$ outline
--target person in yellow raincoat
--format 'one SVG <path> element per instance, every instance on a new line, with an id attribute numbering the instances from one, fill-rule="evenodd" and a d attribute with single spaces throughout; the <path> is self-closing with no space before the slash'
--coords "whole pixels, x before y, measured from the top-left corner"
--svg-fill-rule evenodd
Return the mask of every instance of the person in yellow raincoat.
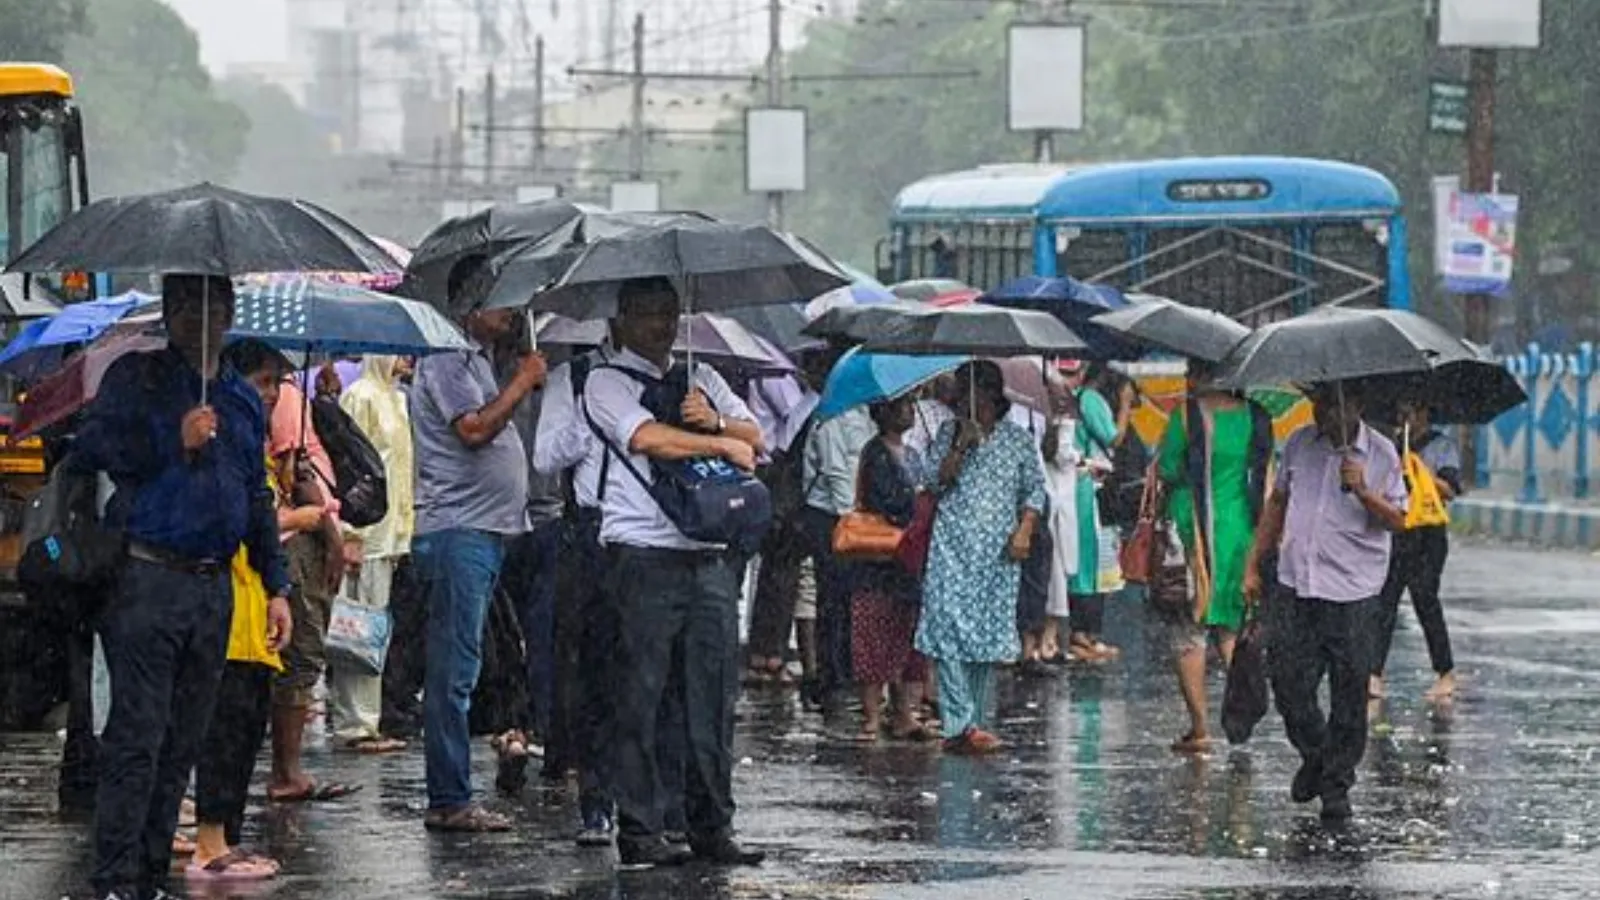
<path id="1" fill-rule="evenodd" d="M 364 606 L 387 610 L 398 562 L 409 553 L 414 523 L 413 500 L 413 443 L 406 398 L 398 383 L 407 361 L 397 356 L 368 355 L 362 362 L 360 377 L 341 394 L 339 404 L 379 453 L 387 476 L 388 514 L 376 524 L 347 532 L 346 544 L 361 547 L 360 568 L 346 574 L 342 590 L 344 600 Z M 379 732 L 383 678 L 331 659 L 328 672 L 329 722 L 336 740 L 345 746 L 363 753 L 384 753 L 405 749 L 406 742 Z"/>
<path id="2" fill-rule="evenodd" d="M 226 882 L 272 879 L 278 872 L 277 861 L 239 850 L 247 793 L 270 717 L 272 680 L 283 667 L 278 652 L 286 646 L 292 632 L 292 618 L 288 603 L 281 599 L 270 601 L 258 574 L 250 567 L 245 549 L 241 546 L 231 562 L 234 603 L 226 661 L 215 708 L 196 768 L 196 814 L 198 826 L 195 855 L 185 874 L 192 880 Z M 222 359 L 254 385 L 269 413 L 277 398 L 277 385 L 289 366 L 282 356 L 259 342 L 245 341 L 230 347 Z M 272 484 L 279 499 L 278 522 L 282 531 L 307 531 L 321 527 L 321 507 L 294 508 L 284 503 L 284 493 Z M 266 466 L 270 483 L 274 466 Z"/>

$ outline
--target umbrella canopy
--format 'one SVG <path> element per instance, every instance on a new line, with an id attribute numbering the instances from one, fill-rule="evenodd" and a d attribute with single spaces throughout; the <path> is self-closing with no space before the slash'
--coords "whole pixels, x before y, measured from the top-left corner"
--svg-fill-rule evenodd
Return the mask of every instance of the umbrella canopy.
<path id="1" fill-rule="evenodd" d="M 1042 312 L 1008 309 L 977 303 L 945 308 L 925 308 L 917 313 L 897 312 L 889 313 L 867 338 L 864 348 L 876 352 L 927 354 L 962 354 L 980 356 L 1078 356 L 1088 349 L 1084 341 L 1057 318 Z"/>
<path id="2" fill-rule="evenodd" d="M 201 275 L 233 276 L 251 272 L 294 272 L 316 270 L 383 273 L 400 271 L 395 261 L 363 233 L 334 214 L 305 201 L 257 196 L 206 183 L 171 191 L 99 200 L 71 215 L 21 254 L 7 269 L 14 272 L 179 273 Z"/>
<path id="3" fill-rule="evenodd" d="M 301 276 L 287 276 L 268 283 L 243 284 L 237 288 L 237 303 L 231 339 L 255 338 L 279 350 L 326 353 L 332 355 L 361 354 L 417 355 L 472 348 L 471 344 L 457 326 L 428 304 Z"/>
<path id="4" fill-rule="evenodd" d="M 1215 363 L 1221 361 L 1251 334 L 1248 327 L 1216 311 L 1197 308 L 1160 297 L 1140 297 L 1135 304 L 1096 316 L 1092 323 L 1101 329 L 1150 347 Z"/>
<path id="5" fill-rule="evenodd" d="M 1096 324 L 1096 317 L 1107 312 L 1129 308 L 1130 300 L 1114 287 L 1089 283 L 1066 277 L 1027 276 L 1007 283 L 981 298 L 982 302 L 1010 308 L 1043 311 L 1058 317 L 1083 338 L 1089 346 L 1088 356 L 1100 359 L 1136 359 L 1144 354 L 1143 348 L 1101 328 Z"/>
<path id="6" fill-rule="evenodd" d="M 681 224 L 710 223 L 712 219 L 699 213 L 625 213 L 594 210 L 583 212 L 540 239 L 516 246 L 490 260 L 495 281 L 483 305 L 489 308 L 525 308 L 533 296 L 561 278 L 593 242 L 642 227 Z"/>
<path id="7" fill-rule="evenodd" d="M 856 348 L 843 355 L 828 376 L 817 410 L 817 417 L 823 420 L 835 417 L 855 407 L 901 396 L 941 374 L 955 369 L 966 361 L 967 357 L 955 355 L 933 356 L 914 356 L 872 353 Z"/>
<path id="8" fill-rule="evenodd" d="M 938 296 L 962 291 L 975 290 L 969 285 L 956 279 L 942 278 L 929 278 L 904 281 L 890 286 L 889 290 L 898 297 L 908 300 L 926 301 Z"/>
<path id="9" fill-rule="evenodd" d="M 833 307 L 817 317 L 803 328 L 802 333 L 813 338 L 859 343 L 867 340 L 879 332 L 886 322 L 893 320 L 897 314 L 917 315 L 928 312 L 931 308 L 920 302 L 901 299 L 888 303 L 857 306 L 842 305 Z"/>
<path id="10" fill-rule="evenodd" d="M 801 304 L 773 304 L 755 307 L 743 307 L 727 310 L 727 316 L 742 324 L 754 334 L 769 342 L 786 353 L 791 355 L 823 348 L 826 342 L 805 335 L 803 331 L 809 322 Z"/>
<path id="11" fill-rule="evenodd" d="M 130 292 L 120 296 L 67 305 L 54 316 L 30 322 L 0 353 L 0 371 L 31 381 L 59 368 L 69 345 L 89 343 L 137 308 L 156 303 L 158 298 L 136 292 Z"/>
<path id="12" fill-rule="evenodd" d="M 448 302 L 448 281 L 450 273 L 461 261 L 474 256 L 493 258 L 521 246 L 545 239 L 576 218 L 601 211 L 597 208 L 558 200 L 527 204 L 498 204 L 468 215 L 447 220 L 434 228 L 417 246 L 407 265 L 401 291 L 407 297 L 437 305 Z"/>
<path id="13" fill-rule="evenodd" d="M 750 332 L 741 324 L 730 317 L 706 313 L 681 318 L 673 351 L 676 355 L 691 356 L 727 364 L 750 372 L 777 376 L 795 372 L 794 364 L 779 350 Z M 607 323 L 600 320 L 577 321 L 565 317 L 546 314 L 537 327 L 537 338 L 540 345 L 597 346 L 605 342 L 608 331 Z"/>
<path id="14" fill-rule="evenodd" d="M 138 328 L 116 331 L 68 358 L 64 367 L 32 387 L 18 409 L 13 437 L 19 440 L 69 418 L 92 402 L 106 372 L 115 361 L 130 353 L 149 352 L 164 348 L 168 342 L 163 335 L 146 333 Z"/>
<path id="15" fill-rule="evenodd" d="M 835 308 L 877 305 L 893 303 L 897 300 L 896 296 L 887 290 L 858 282 L 841 287 L 820 295 L 805 305 L 804 313 L 807 318 L 814 320 Z"/>
<path id="16" fill-rule="evenodd" d="M 850 283 L 826 258 L 801 243 L 765 227 L 713 221 L 688 221 L 664 225 L 635 228 L 591 243 L 556 284 L 532 299 L 530 308 L 580 319 L 609 318 L 616 314 L 618 292 L 626 281 L 665 277 L 677 289 L 687 312 L 720 311 L 736 307 L 795 302 Z"/>
<path id="17" fill-rule="evenodd" d="M 1429 404 L 1438 411 L 1440 421 L 1484 422 L 1527 399 L 1506 370 L 1485 357 L 1482 351 L 1421 316 L 1400 310 L 1326 308 L 1258 329 L 1222 362 L 1216 377 L 1219 386 L 1236 388 L 1287 383 L 1304 384 L 1344 381 L 1367 397 L 1377 401 L 1408 399 Z"/>

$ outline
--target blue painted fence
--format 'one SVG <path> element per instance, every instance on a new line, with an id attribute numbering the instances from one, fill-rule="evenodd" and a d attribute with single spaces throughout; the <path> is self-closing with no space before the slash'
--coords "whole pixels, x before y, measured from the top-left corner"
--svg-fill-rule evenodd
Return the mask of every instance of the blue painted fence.
<path id="1" fill-rule="evenodd" d="M 1530 398 L 1526 404 L 1506 413 L 1480 430 L 1477 442 L 1478 483 L 1490 493 L 1525 503 L 1593 500 L 1590 468 L 1600 457 L 1600 384 L 1596 384 L 1597 360 L 1594 345 L 1584 344 L 1573 354 L 1542 353 L 1537 345 L 1530 345 L 1525 353 L 1503 358 L 1504 365 L 1518 378 Z"/>

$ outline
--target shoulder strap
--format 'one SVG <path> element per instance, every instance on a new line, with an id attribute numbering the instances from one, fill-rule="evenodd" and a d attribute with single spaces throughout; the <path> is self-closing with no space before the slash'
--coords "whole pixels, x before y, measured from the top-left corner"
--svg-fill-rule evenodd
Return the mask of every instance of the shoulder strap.
<path id="1" fill-rule="evenodd" d="M 614 444 L 593 419 L 589 411 L 586 396 L 581 401 L 582 413 L 591 431 L 607 449 L 607 459 L 614 454 L 645 491 L 649 493 L 651 484 L 632 462 L 631 458 Z M 608 468 L 603 464 L 600 482 L 597 487 L 597 500 L 603 503 L 608 479 Z M 607 365 L 599 368 L 612 368 Z"/>

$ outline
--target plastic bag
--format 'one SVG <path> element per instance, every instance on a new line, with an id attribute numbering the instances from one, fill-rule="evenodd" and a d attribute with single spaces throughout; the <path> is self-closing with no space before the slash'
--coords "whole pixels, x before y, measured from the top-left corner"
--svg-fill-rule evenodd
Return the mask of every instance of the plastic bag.
<path id="1" fill-rule="evenodd" d="M 388 610 L 359 604 L 341 596 L 333 602 L 325 642 L 326 654 L 331 664 L 375 676 L 382 674 L 391 634 L 391 622 Z"/>
<path id="2" fill-rule="evenodd" d="M 1227 678 L 1223 702 L 1222 721 L 1224 731 L 1231 744 L 1242 744 L 1248 741 L 1254 728 L 1267 713 L 1270 703 L 1266 664 L 1265 636 L 1260 620 L 1252 619 L 1245 626 L 1237 640 Z"/>

